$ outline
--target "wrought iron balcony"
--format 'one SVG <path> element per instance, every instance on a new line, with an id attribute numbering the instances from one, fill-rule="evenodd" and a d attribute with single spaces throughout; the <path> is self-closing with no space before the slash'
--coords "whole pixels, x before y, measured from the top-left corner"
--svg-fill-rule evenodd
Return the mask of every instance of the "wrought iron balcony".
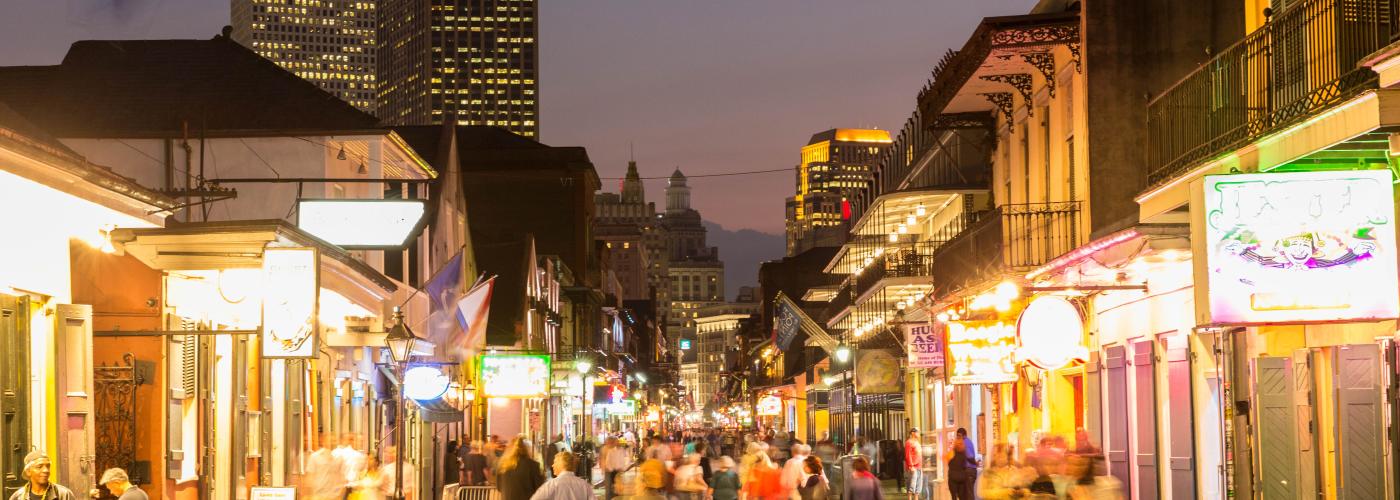
<path id="1" fill-rule="evenodd" d="M 936 294 L 941 296 L 980 282 L 998 279 L 1006 272 L 1019 272 L 1031 270 L 1083 244 L 1080 228 L 1080 202 L 1060 202 L 1004 205 L 983 213 L 962 232 L 939 248 L 934 254 L 931 264 Z"/>
<path id="2" fill-rule="evenodd" d="M 859 297 L 883 280 L 895 278 L 932 278 L 933 250 L 943 243 L 942 241 L 927 241 L 895 248 L 884 253 L 863 269 L 860 274 L 854 276 L 854 294 Z"/>
<path id="3" fill-rule="evenodd" d="M 1236 149 L 1256 139 L 1296 124 L 1375 86 L 1376 76 L 1370 69 L 1357 65 L 1364 57 L 1386 46 L 1395 30 L 1395 0 L 1303 0 L 1276 14 L 1263 26 L 1219 54 L 1154 99 L 1148 106 L 1149 141 L 1148 178 L 1152 186 L 1167 182 L 1203 162 Z"/>

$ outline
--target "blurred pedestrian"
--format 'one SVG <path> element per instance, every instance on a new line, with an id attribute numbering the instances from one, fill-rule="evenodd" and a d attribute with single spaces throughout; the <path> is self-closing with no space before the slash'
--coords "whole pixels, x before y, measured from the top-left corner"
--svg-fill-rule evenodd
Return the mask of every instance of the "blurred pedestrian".
<path id="1" fill-rule="evenodd" d="M 985 473 L 977 484 L 979 493 L 984 500 L 1005 500 L 1023 498 L 1029 494 L 1028 485 L 1035 476 L 1034 472 L 1022 467 L 1015 461 L 1011 447 L 1005 443 L 997 443 L 993 448 Z"/>
<path id="2" fill-rule="evenodd" d="M 302 496 L 310 500 L 343 500 L 345 495 L 348 482 L 343 461 L 327 446 L 330 440 L 330 434 L 322 434 L 320 438 L 320 447 L 307 458 L 302 485 Z"/>
<path id="3" fill-rule="evenodd" d="M 480 486 L 488 484 L 490 472 L 487 456 L 483 454 L 483 443 L 479 441 L 473 441 L 468 446 L 464 447 L 466 451 L 461 458 L 462 471 L 461 484 L 467 486 Z"/>
<path id="4" fill-rule="evenodd" d="M 852 471 L 848 487 L 851 494 L 850 500 L 883 500 L 882 486 L 880 480 L 871 473 L 869 460 L 864 456 L 856 456 L 851 463 Z"/>
<path id="5" fill-rule="evenodd" d="M 368 455 L 365 462 L 365 469 L 362 475 L 351 483 L 352 492 L 347 500 L 382 500 L 386 497 L 382 493 L 382 482 L 383 478 L 380 472 L 380 463 L 376 456 Z"/>
<path id="6" fill-rule="evenodd" d="M 618 476 L 630 466 L 629 454 L 624 444 L 619 442 L 617 438 L 610 437 L 605 443 L 600 456 L 600 468 L 603 474 L 604 481 L 605 499 L 611 500 L 616 493 Z"/>
<path id="7" fill-rule="evenodd" d="M 354 433 L 343 433 L 340 437 L 339 444 L 332 452 L 333 456 L 341 461 L 345 474 L 347 490 L 352 489 L 354 482 L 359 480 L 364 475 L 367 464 L 367 455 L 356 447 L 358 439 Z"/>
<path id="8" fill-rule="evenodd" d="M 735 470 L 734 460 L 728 456 L 722 456 L 716 462 L 715 471 L 711 480 L 712 496 L 713 500 L 737 500 L 741 487 L 739 476 Z"/>
<path id="9" fill-rule="evenodd" d="M 947 476 L 950 493 L 952 500 L 974 500 L 973 489 L 975 478 L 975 470 L 970 467 L 967 458 L 967 452 L 966 443 L 962 440 L 956 439 L 951 442 L 951 448 L 946 458 L 947 466 Z"/>
<path id="10" fill-rule="evenodd" d="M 709 486 L 704 479 L 700 463 L 701 458 L 699 454 L 693 453 L 685 456 L 683 464 L 676 469 L 674 480 L 674 493 L 673 498 L 680 500 L 702 500 L 708 491 Z"/>
<path id="11" fill-rule="evenodd" d="M 104 486 L 115 496 L 120 500 L 149 500 L 148 495 L 138 487 L 130 482 L 128 474 L 122 468 L 110 468 L 103 472 L 98 483 Z"/>
<path id="12" fill-rule="evenodd" d="M 380 469 L 380 490 L 384 498 L 394 498 L 398 484 L 397 477 L 400 457 L 396 446 L 389 446 L 384 449 L 384 459 Z M 416 500 L 416 482 L 412 479 L 417 477 L 415 466 L 411 463 L 402 463 L 403 473 L 402 492 L 403 500 Z"/>
<path id="13" fill-rule="evenodd" d="M 785 492 L 793 492 L 803 485 L 805 461 L 810 454 L 809 448 L 805 445 L 801 444 L 793 444 L 791 450 L 792 457 L 784 463 L 781 478 L 781 483 L 782 487 Z"/>
<path id="14" fill-rule="evenodd" d="M 592 485 L 587 481 L 576 476 L 573 471 L 578 467 L 575 455 L 568 451 L 559 451 L 555 455 L 551 468 L 554 474 L 554 478 L 543 484 L 530 496 L 530 500 L 596 500 Z"/>
<path id="15" fill-rule="evenodd" d="M 498 462 L 498 472 L 496 476 L 496 487 L 500 491 L 502 500 L 529 500 L 544 482 L 541 466 L 531 455 L 529 442 L 522 436 L 517 436 L 509 444 Z"/>
<path id="16" fill-rule="evenodd" d="M 825 474 L 822 460 L 816 456 L 807 456 L 803 462 L 804 479 L 797 490 L 801 500 L 827 500 L 830 493 L 830 487 L 828 479 Z"/>
<path id="17" fill-rule="evenodd" d="M 456 440 L 449 440 L 446 445 L 443 460 L 443 484 L 460 484 L 461 468 L 461 464 L 459 458 L 459 447 Z"/>

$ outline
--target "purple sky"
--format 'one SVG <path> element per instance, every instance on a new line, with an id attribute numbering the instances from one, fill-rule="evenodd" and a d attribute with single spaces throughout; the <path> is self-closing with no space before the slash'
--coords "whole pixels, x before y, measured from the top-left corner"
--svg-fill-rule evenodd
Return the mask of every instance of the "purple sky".
<path id="1" fill-rule="evenodd" d="M 870 126 L 889 129 L 899 126 L 914 108 L 914 95 L 946 48 L 960 47 L 982 16 L 1026 14 L 1035 0 L 541 0 L 541 136 L 547 144 L 586 146 L 602 177 L 620 177 L 625 171 L 629 143 L 633 143 L 643 176 L 665 177 L 678 165 L 687 175 L 794 167 L 801 147 L 812 133 L 834 127 Z M 229 0 L 6 0 L 0 26 L 0 65 L 56 64 L 72 41 L 83 39 L 160 38 L 208 38 L 229 22 Z M 692 180 L 694 205 L 706 218 L 731 229 L 746 228 L 781 234 L 783 225 L 783 199 L 794 191 L 791 172 Z M 663 180 L 648 181 L 649 198 L 664 206 Z M 606 190 L 617 190 L 617 180 L 604 180 Z"/>

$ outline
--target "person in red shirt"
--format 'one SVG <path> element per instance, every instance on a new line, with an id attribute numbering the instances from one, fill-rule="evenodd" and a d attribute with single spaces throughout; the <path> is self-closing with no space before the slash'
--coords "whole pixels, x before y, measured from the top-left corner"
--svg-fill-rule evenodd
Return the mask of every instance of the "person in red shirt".
<path id="1" fill-rule="evenodd" d="M 907 490 L 910 500 L 918 499 L 923 493 L 926 487 L 922 471 L 922 446 L 918 429 L 911 428 L 909 436 L 904 445 L 904 462 L 908 477 Z"/>

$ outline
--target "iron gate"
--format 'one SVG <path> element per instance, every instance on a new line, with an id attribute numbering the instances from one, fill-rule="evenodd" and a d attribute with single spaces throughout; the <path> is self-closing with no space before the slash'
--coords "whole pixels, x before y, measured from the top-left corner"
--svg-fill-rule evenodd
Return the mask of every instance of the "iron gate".
<path id="1" fill-rule="evenodd" d="M 127 471 L 133 484 L 147 483 L 149 478 L 139 477 L 142 472 L 136 469 L 136 388 L 144 382 L 136 369 L 133 354 L 125 353 L 120 364 L 96 366 L 94 376 L 96 439 L 95 447 L 96 463 L 95 471 L 104 471 L 109 468 L 117 467 Z M 98 488 L 102 499 L 116 499 L 104 488 Z"/>

